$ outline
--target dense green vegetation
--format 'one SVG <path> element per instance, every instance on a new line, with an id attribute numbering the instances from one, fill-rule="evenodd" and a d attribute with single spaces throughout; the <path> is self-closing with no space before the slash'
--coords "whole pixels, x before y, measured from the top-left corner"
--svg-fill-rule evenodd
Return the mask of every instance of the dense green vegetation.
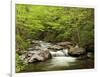
<path id="1" fill-rule="evenodd" d="M 92 8 L 82 8 L 70 7 L 46 6 L 28 5 L 20 4 L 16 4 L 16 51 L 24 51 L 28 48 L 29 44 L 29 39 L 34 40 L 34 39 L 39 40 L 43 40 L 49 42 L 56 42 L 69 41 L 73 43 L 74 44 L 78 44 L 80 46 L 92 51 L 95 49 L 93 48 L 94 42 L 94 9 Z M 17 61 L 18 59 L 19 55 L 17 52 Z M 20 66 L 20 63 L 16 63 L 19 64 Z M 18 69 L 17 71 L 19 71 Z M 19 70 L 19 67 L 18 68 Z"/>
<path id="2" fill-rule="evenodd" d="M 26 65 L 26 64 L 23 63 L 20 59 L 18 54 L 16 54 L 16 72 L 20 72 L 18 71 L 23 70 Z"/>

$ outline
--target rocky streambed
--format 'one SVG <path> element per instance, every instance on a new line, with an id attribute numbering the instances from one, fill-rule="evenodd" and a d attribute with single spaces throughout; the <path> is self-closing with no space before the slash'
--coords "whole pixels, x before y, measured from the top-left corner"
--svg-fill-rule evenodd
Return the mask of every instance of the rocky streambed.
<path id="1" fill-rule="evenodd" d="M 85 49 L 77 46 L 78 45 L 74 46 L 73 45 L 73 44 L 69 42 L 62 42 L 54 44 L 45 42 L 43 41 L 33 40 L 31 43 L 30 47 L 28 48 L 26 52 L 20 55 L 20 59 L 25 63 L 29 63 L 28 64 L 24 70 L 21 72 L 29 72 L 42 71 L 57 70 L 75 69 L 76 68 L 93 68 L 94 66 L 93 54 L 92 56 L 91 53 L 87 53 Z"/>
<path id="2" fill-rule="evenodd" d="M 66 57 L 70 56 L 80 58 L 85 57 L 83 58 L 87 57 L 87 54 L 84 48 L 79 48 L 78 46 L 72 47 L 72 43 L 68 42 L 63 42 L 55 44 L 49 43 L 42 41 L 33 40 L 31 43 L 31 45 L 26 52 L 27 53 L 23 53 L 20 57 L 23 62 L 28 63 L 32 63 L 36 62 L 45 61 L 52 58 L 53 57 Z"/>

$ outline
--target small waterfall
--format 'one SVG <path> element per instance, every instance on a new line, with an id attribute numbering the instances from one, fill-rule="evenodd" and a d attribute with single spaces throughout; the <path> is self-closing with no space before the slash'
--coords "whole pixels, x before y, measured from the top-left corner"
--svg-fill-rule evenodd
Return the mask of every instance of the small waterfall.
<path id="1" fill-rule="evenodd" d="M 68 55 L 68 49 L 60 49 L 58 44 L 58 46 L 44 41 L 33 40 L 32 42 L 37 44 L 35 47 L 35 49 L 42 50 L 46 50 L 50 51 L 50 52 L 53 58 L 54 57 L 67 57 Z M 58 48 L 57 49 L 57 47 L 58 47 Z M 31 49 L 32 49 L 32 48 L 31 47 Z M 51 49 L 50 50 L 50 48 L 51 48 Z"/>
<path id="2" fill-rule="evenodd" d="M 68 56 L 68 50 L 66 49 L 62 49 L 64 50 L 54 51 L 50 51 L 50 52 L 53 57 L 61 57 Z"/>
<path id="3" fill-rule="evenodd" d="M 66 57 L 67 55 L 68 57 L 68 49 L 63 49 L 62 51 Z"/>

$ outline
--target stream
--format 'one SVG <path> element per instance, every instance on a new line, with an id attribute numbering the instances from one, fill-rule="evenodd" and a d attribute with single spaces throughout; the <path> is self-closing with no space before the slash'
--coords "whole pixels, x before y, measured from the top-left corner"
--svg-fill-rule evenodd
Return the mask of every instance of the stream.
<path id="1" fill-rule="evenodd" d="M 69 56 L 68 54 L 68 50 L 67 49 L 64 49 L 60 50 L 56 50 L 57 52 L 54 52 L 55 50 L 53 51 L 54 50 L 50 50 L 50 52 L 52 56 L 52 58 L 42 62 L 38 62 L 30 63 L 27 65 L 25 66 L 27 67 L 23 68 L 25 69 L 19 72 L 34 72 L 49 71 L 65 70 L 80 69 L 87 69 L 94 68 L 94 58 L 90 58 L 79 60 L 75 57 Z M 52 44 L 41 41 L 34 41 L 40 44 L 41 48 L 41 49 L 45 49 L 49 47 L 47 46 L 52 46 Z M 30 49 L 32 49 L 31 47 Z M 38 49 L 38 46 L 37 47 Z"/>

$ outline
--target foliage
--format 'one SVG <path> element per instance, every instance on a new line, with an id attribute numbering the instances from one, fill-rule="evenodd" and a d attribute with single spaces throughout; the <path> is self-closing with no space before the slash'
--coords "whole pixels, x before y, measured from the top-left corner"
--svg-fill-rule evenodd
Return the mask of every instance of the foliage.
<path id="1" fill-rule="evenodd" d="M 70 41 L 83 47 L 87 46 L 88 45 L 94 44 L 94 13 L 94 9 L 92 8 L 82 8 L 70 7 L 66 7 L 48 6 L 30 5 L 20 4 L 16 4 L 16 48 L 21 48 L 19 49 L 23 50 L 27 49 L 28 45 L 27 39 L 31 39 L 42 40 L 52 42 Z"/>
<path id="2" fill-rule="evenodd" d="M 24 69 L 25 65 L 20 59 L 19 55 L 16 53 L 16 72 L 18 72 Z"/>

